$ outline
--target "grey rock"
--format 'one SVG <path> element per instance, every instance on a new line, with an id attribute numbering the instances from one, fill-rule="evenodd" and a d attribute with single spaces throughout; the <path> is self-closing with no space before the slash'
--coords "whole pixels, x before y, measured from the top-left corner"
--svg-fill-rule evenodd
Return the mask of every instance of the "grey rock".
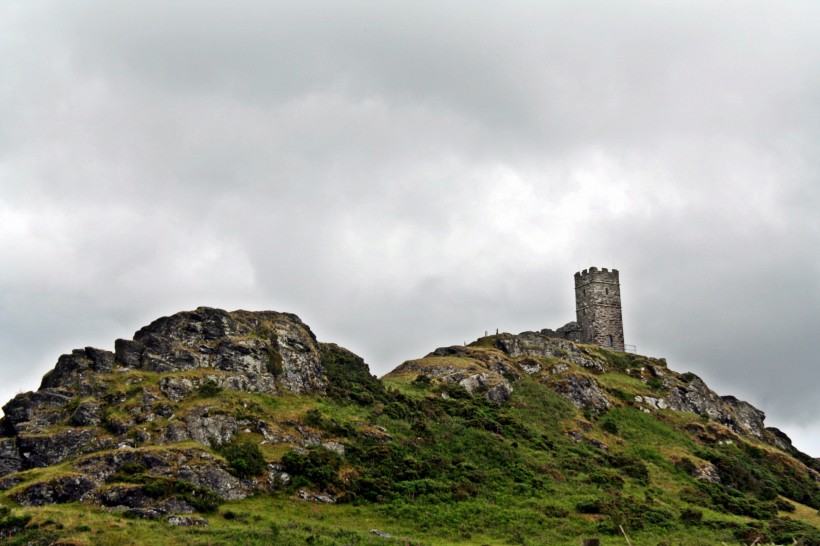
<path id="1" fill-rule="evenodd" d="M 166 519 L 168 523 L 173 526 L 189 527 L 196 526 L 209 526 L 208 520 L 199 517 L 187 516 L 170 516 Z"/>
<path id="2" fill-rule="evenodd" d="M 513 390 L 512 382 L 521 378 L 522 374 L 504 357 L 494 353 L 471 347 L 454 346 L 438 348 L 426 357 L 458 357 L 460 361 L 458 365 L 439 365 L 432 367 L 421 365 L 413 361 L 405 362 L 394 371 L 403 373 L 414 372 L 431 377 L 443 382 L 459 384 L 471 394 L 479 394 L 496 403 L 502 404 L 507 402 Z M 462 365 L 464 360 L 473 362 L 467 366 Z"/>
<path id="3" fill-rule="evenodd" d="M 137 341 L 126 340 L 118 338 L 115 342 L 115 362 L 127 368 L 138 369 L 142 366 L 142 356 L 145 348 L 143 344 Z"/>
<path id="4" fill-rule="evenodd" d="M 86 347 L 85 349 L 86 355 L 92 360 L 92 369 L 99 373 L 111 373 L 115 366 L 115 355 L 110 351 L 98 349 L 90 347 Z"/>
<path id="5" fill-rule="evenodd" d="M 170 400 L 174 402 L 179 402 L 188 396 L 194 389 L 194 384 L 190 379 L 177 377 L 165 377 L 160 380 L 159 385 L 160 391 Z"/>
<path id="6" fill-rule="evenodd" d="M 76 349 L 70 354 L 65 354 L 59 357 L 58 361 L 54 368 L 43 376 L 40 387 L 40 390 L 52 388 L 56 388 L 75 385 L 83 375 L 92 369 L 93 364 L 92 360 L 83 349 Z"/>
<path id="7" fill-rule="evenodd" d="M 15 434 L 38 428 L 47 428 L 60 422 L 65 416 L 59 411 L 72 401 L 72 397 L 55 389 L 46 388 L 35 392 L 29 392 L 18 394 L 2 408 L 5 414 L 3 421 L 5 431 Z"/>
<path id="8" fill-rule="evenodd" d="M 469 393 L 473 394 L 478 392 L 484 394 L 489 400 L 498 404 L 502 404 L 508 401 L 513 391 L 512 385 L 504 378 L 490 372 L 485 372 L 467 376 L 457 383 L 466 389 Z"/>
<path id="9" fill-rule="evenodd" d="M 712 483 L 719 484 L 721 483 L 720 475 L 718 469 L 711 465 L 706 465 L 696 469 L 692 474 L 695 479 Z"/>
<path id="10" fill-rule="evenodd" d="M 23 462 L 17 447 L 17 443 L 15 438 L 0 438 L 0 477 L 21 470 L 23 466 Z"/>
<path id="11" fill-rule="evenodd" d="M 225 500 L 237 500 L 246 498 L 254 492 L 258 487 L 254 482 L 240 480 L 215 463 L 213 465 L 191 466 L 184 466 L 179 469 L 178 477 L 201 487 L 211 490 Z"/>
<path id="12" fill-rule="evenodd" d="M 153 506 L 155 500 L 145 494 L 143 486 L 139 485 L 116 485 L 108 488 L 97 496 L 97 501 L 104 506 L 110 507 L 143 508 Z"/>
<path id="13" fill-rule="evenodd" d="M 777 447 L 787 452 L 792 452 L 794 449 L 792 442 L 789 436 L 779 429 L 772 427 L 768 427 L 765 429 L 768 443 Z"/>
<path id="14" fill-rule="evenodd" d="M 582 409 L 588 409 L 599 413 L 607 410 L 611 405 L 609 401 L 602 393 L 597 383 L 591 378 L 587 376 L 578 374 L 566 374 L 554 382 L 552 386 L 555 392 L 566 399 L 575 406 Z"/>
<path id="15" fill-rule="evenodd" d="M 175 443 L 190 440 L 191 438 L 185 426 L 179 422 L 170 422 L 161 437 L 163 443 Z"/>
<path id="16" fill-rule="evenodd" d="M 53 465 L 73 457 L 89 453 L 110 446 L 110 441 L 99 435 L 96 430 L 84 428 L 80 429 L 66 428 L 49 434 L 31 435 L 21 435 L 17 437 L 18 450 L 21 454 L 24 468 L 43 467 Z"/>
<path id="17" fill-rule="evenodd" d="M 154 520 L 158 519 L 166 515 L 165 511 L 157 508 L 151 507 L 145 508 L 138 508 L 128 509 L 126 513 L 128 517 L 135 518 L 143 519 Z"/>
<path id="18" fill-rule="evenodd" d="M 522 356 L 528 356 L 544 358 L 561 358 L 598 373 L 605 373 L 604 358 L 587 348 L 570 341 L 553 337 L 537 332 L 524 332 L 518 335 L 506 334 L 500 334 L 496 339 L 496 346 L 508 355 L 514 358 Z"/>
<path id="19" fill-rule="evenodd" d="M 234 417 L 221 414 L 209 415 L 209 408 L 196 409 L 190 414 L 184 418 L 186 426 L 186 430 L 191 439 L 204 445 L 215 447 L 229 442 L 237 432 L 237 423 Z"/>
<path id="20" fill-rule="evenodd" d="M 69 423 L 75 426 L 98 426 L 101 422 L 101 416 L 99 404 L 93 400 L 88 400 L 81 403 L 70 418 Z"/>
<path id="21" fill-rule="evenodd" d="M 711 420 L 722 424 L 739 434 L 749 435 L 761 439 L 772 439 L 770 435 L 766 434 L 764 424 L 765 414 L 747 402 L 741 401 L 731 396 L 720 396 L 706 386 L 700 378 L 696 377 L 690 381 L 671 388 L 667 400 L 670 408 L 679 411 L 686 411 L 707 416 Z"/>
<path id="22" fill-rule="evenodd" d="M 12 488 L 23 482 L 24 480 L 20 475 L 13 474 L 0 478 L 0 491 L 4 491 Z"/>
<path id="23" fill-rule="evenodd" d="M 747 402 L 739 400 L 733 396 L 722 396 L 722 400 L 732 414 L 731 421 L 734 425 L 734 429 L 739 432 L 749 434 L 759 439 L 764 439 L 765 427 L 763 423 L 765 418 L 765 413 Z"/>
<path id="24" fill-rule="evenodd" d="M 383 538 L 388 539 L 393 537 L 393 535 L 389 533 L 385 532 L 376 529 L 372 529 L 371 528 L 370 533 L 380 537 L 381 538 Z"/>
<path id="25" fill-rule="evenodd" d="M 303 490 L 299 490 L 297 495 L 300 499 L 314 502 L 324 504 L 335 504 L 337 501 L 336 497 L 325 493 L 314 493 L 307 491 Z"/>
<path id="26" fill-rule="evenodd" d="M 49 481 L 36 483 L 16 494 L 12 497 L 23 506 L 39 506 L 80 501 L 84 495 L 98 486 L 99 484 L 85 476 L 63 476 Z"/>
<path id="27" fill-rule="evenodd" d="M 284 471 L 282 465 L 278 464 L 268 464 L 267 470 L 268 480 L 271 488 L 283 487 L 289 485 L 292 479 L 291 475 Z"/>
<path id="28" fill-rule="evenodd" d="M 329 441 L 327 442 L 321 443 L 321 446 L 326 449 L 334 452 L 342 456 L 346 455 L 345 454 L 345 449 L 344 445 L 338 442 Z"/>

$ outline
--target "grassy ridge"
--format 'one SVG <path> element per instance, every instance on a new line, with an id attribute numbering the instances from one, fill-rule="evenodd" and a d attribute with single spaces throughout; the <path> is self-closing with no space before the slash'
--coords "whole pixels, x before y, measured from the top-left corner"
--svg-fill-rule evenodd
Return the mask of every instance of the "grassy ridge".
<path id="1" fill-rule="evenodd" d="M 623 544 L 622 527 L 634 544 L 685 545 L 793 543 L 820 545 L 817 511 L 820 505 L 817 486 L 793 460 L 770 447 L 739 439 L 730 443 L 706 443 L 690 431 L 718 426 L 693 415 L 662 410 L 650 415 L 624 403 L 633 395 L 653 395 L 655 387 L 616 372 L 595 376 L 610 396 L 612 408 L 598 415 L 585 414 L 537 380 L 522 373 L 506 406 L 496 405 L 457 386 L 414 375 L 377 381 L 361 359 L 339 347 L 326 345 L 321 359 L 330 383 L 327 397 L 261 395 L 206 387 L 174 408 L 180 413 L 202 407 L 254 421 L 263 420 L 287 432 L 297 427 L 344 446 L 344 456 L 319 446 L 296 450 L 284 443 L 267 444 L 256 430 L 240 431 L 233 446 L 213 452 L 228 461 L 236 474 L 245 477 L 263 472 L 265 463 L 279 463 L 292 477 L 290 484 L 270 493 L 214 506 L 207 527 L 182 528 L 77 504 L 19 508 L 9 499 L 24 483 L 4 493 L 0 529 L 15 533 L 0 544 L 131 544 L 328 544 L 579 544 L 582 537 L 600 536 L 603 544 Z M 111 385 L 126 397 L 122 415 L 139 394 L 156 386 L 158 374 L 132 373 L 121 381 L 140 377 L 140 391 L 124 384 Z M 196 493 L 183 485 L 151 481 L 158 494 L 185 495 Z M 300 491 L 329 494 L 339 499 L 335 505 L 297 500 Z M 722 484 L 692 478 L 693 471 L 708 465 L 718 469 Z M 601 351 L 602 358 L 617 358 L 611 366 L 625 369 L 633 364 L 630 358 Z M 138 467 L 131 474 L 114 477 L 120 483 L 146 483 Z M 57 469 L 37 469 L 24 475 L 35 480 Z M 391 534 L 387 539 L 370 531 Z M 70 471 L 66 463 L 58 471 Z"/>

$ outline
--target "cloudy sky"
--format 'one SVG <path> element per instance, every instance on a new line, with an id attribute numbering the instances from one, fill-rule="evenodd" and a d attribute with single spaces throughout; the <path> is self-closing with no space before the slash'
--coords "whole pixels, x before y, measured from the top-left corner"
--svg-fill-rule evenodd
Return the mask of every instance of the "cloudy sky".
<path id="1" fill-rule="evenodd" d="M 295 312 L 324 340 L 338 342 L 364 357 L 378 375 L 440 346 L 463 343 L 497 328 L 513 333 L 559 326 L 574 318 L 573 273 L 593 265 L 620 269 L 626 338 L 643 354 L 666 357 L 672 370 L 696 372 L 716 391 L 746 399 L 767 412 L 767 424 L 786 430 L 800 449 L 820 457 L 820 346 L 820 2 L 809 1 L 563 2 L 143 1 L 139 2 L 0 0 L 0 399 L 34 388 L 63 352 L 89 345 L 105 348 L 158 317 L 202 305 Z"/>

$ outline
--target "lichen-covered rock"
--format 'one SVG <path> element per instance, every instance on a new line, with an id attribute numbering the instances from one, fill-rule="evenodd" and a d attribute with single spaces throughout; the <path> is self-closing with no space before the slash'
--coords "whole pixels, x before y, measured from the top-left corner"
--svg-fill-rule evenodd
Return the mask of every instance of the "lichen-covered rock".
<path id="1" fill-rule="evenodd" d="M 200 526 L 208 526 L 208 521 L 204 518 L 189 516 L 170 516 L 166 519 L 168 523 L 173 526 L 185 527 Z"/>
<path id="2" fill-rule="evenodd" d="M 69 354 L 63 355 L 59 358 L 55 368 L 47 373 L 42 379 L 40 390 L 62 388 L 75 389 L 82 384 L 87 378 L 89 370 L 101 373 L 109 373 L 113 367 L 114 356 L 111 352 L 89 347 L 84 349 L 76 349 Z M 88 391 L 80 389 L 83 397 L 92 393 Z"/>
<path id="3" fill-rule="evenodd" d="M 61 410 L 72 401 L 72 397 L 63 392 L 48 388 L 33 392 L 20 393 L 2 407 L 5 415 L 3 422 L 3 428 L 7 433 L 15 434 L 40 428 L 47 428 L 58 423 L 66 417 Z"/>
<path id="4" fill-rule="evenodd" d="M 719 471 L 714 465 L 705 465 L 695 469 L 692 474 L 693 477 L 698 480 L 716 484 L 720 484 L 721 482 Z"/>
<path id="5" fill-rule="evenodd" d="M 48 481 L 32 484 L 12 497 L 23 506 L 40 506 L 51 504 L 74 502 L 80 501 L 85 494 L 99 486 L 97 482 L 83 475 L 72 475 L 59 477 Z"/>
<path id="6" fill-rule="evenodd" d="M 496 336 L 495 345 L 506 354 L 514 358 L 522 356 L 528 356 L 544 358 L 559 358 L 574 363 L 597 373 L 605 373 L 604 358 L 583 346 L 570 341 L 556 338 L 540 332 L 524 332 L 517 335 L 503 334 Z"/>
<path id="7" fill-rule="evenodd" d="M 93 400 L 88 400 L 79 404 L 70 419 L 69 423 L 76 426 L 98 426 L 101 422 L 101 409 L 99 403 Z"/>
<path id="8" fill-rule="evenodd" d="M 100 435 L 96 430 L 84 428 L 65 428 L 53 432 L 34 435 L 21 435 L 17 437 L 17 443 L 24 468 L 32 468 L 50 466 L 74 457 L 110 447 L 111 443 L 110 439 Z"/>
<path id="9" fill-rule="evenodd" d="M 161 391 L 167 398 L 173 402 L 178 402 L 182 400 L 194 391 L 194 385 L 191 380 L 183 377 L 177 377 L 173 376 L 162 378 L 159 383 L 159 387 Z"/>
<path id="10" fill-rule="evenodd" d="M 0 438 L 0 477 L 21 470 L 23 465 L 22 461 L 15 438 Z"/>
<path id="11" fill-rule="evenodd" d="M 681 382 L 670 390 L 667 401 L 670 408 L 677 411 L 686 411 L 706 416 L 711 420 L 724 425 L 737 433 L 751 436 L 761 439 L 770 439 L 771 435 L 766 433 L 764 424 L 765 414 L 750 404 L 731 396 L 720 396 L 710 389 L 706 385 L 700 378 L 696 377 L 687 382 Z"/>
<path id="12" fill-rule="evenodd" d="M 237 423 L 234 417 L 221 414 L 210 415 L 210 408 L 200 408 L 185 417 L 186 430 L 191 439 L 204 445 L 215 447 L 229 442 L 237 432 Z"/>
<path id="13" fill-rule="evenodd" d="M 585 409 L 600 413 L 607 410 L 612 405 L 609 401 L 603 394 L 595 380 L 588 376 L 580 374 L 568 373 L 553 382 L 552 387 L 555 392 L 566 399 L 575 406 L 581 409 Z"/>
<path id="14" fill-rule="evenodd" d="M 253 493 L 258 487 L 256 482 L 241 480 L 232 475 L 223 468 L 215 464 L 205 464 L 203 465 L 188 465 L 180 467 L 177 473 L 177 477 L 214 492 L 225 500 L 236 500 L 245 498 Z"/>
<path id="15" fill-rule="evenodd" d="M 723 418 L 732 422 L 735 430 L 744 433 L 749 434 L 759 439 L 763 439 L 765 430 L 764 422 L 765 416 L 764 412 L 756 408 L 747 402 L 739 400 L 733 396 L 724 396 L 720 398 L 731 413 L 731 417 Z"/>
<path id="16" fill-rule="evenodd" d="M 507 358 L 495 352 L 469 347 L 452 346 L 439 348 L 422 359 L 405 362 L 389 374 L 404 375 L 410 374 L 425 375 L 443 382 L 457 384 L 461 386 L 471 394 L 479 394 L 496 403 L 502 404 L 508 401 L 513 391 L 512 382 L 521 378 L 523 372 Z"/>

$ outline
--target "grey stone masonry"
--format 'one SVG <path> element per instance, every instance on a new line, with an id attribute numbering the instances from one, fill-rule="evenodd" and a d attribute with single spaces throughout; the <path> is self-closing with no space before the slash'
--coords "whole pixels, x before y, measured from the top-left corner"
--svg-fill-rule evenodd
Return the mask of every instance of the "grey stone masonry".
<path id="1" fill-rule="evenodd" d="M 592 267 L 574 274 L 576 301 L 576 311 L 577 321 L 580 327 L 580 341 L 584 343 L 595 344 L 624 352 L 624 340 L 620 293 L 619 270 Z"/>

